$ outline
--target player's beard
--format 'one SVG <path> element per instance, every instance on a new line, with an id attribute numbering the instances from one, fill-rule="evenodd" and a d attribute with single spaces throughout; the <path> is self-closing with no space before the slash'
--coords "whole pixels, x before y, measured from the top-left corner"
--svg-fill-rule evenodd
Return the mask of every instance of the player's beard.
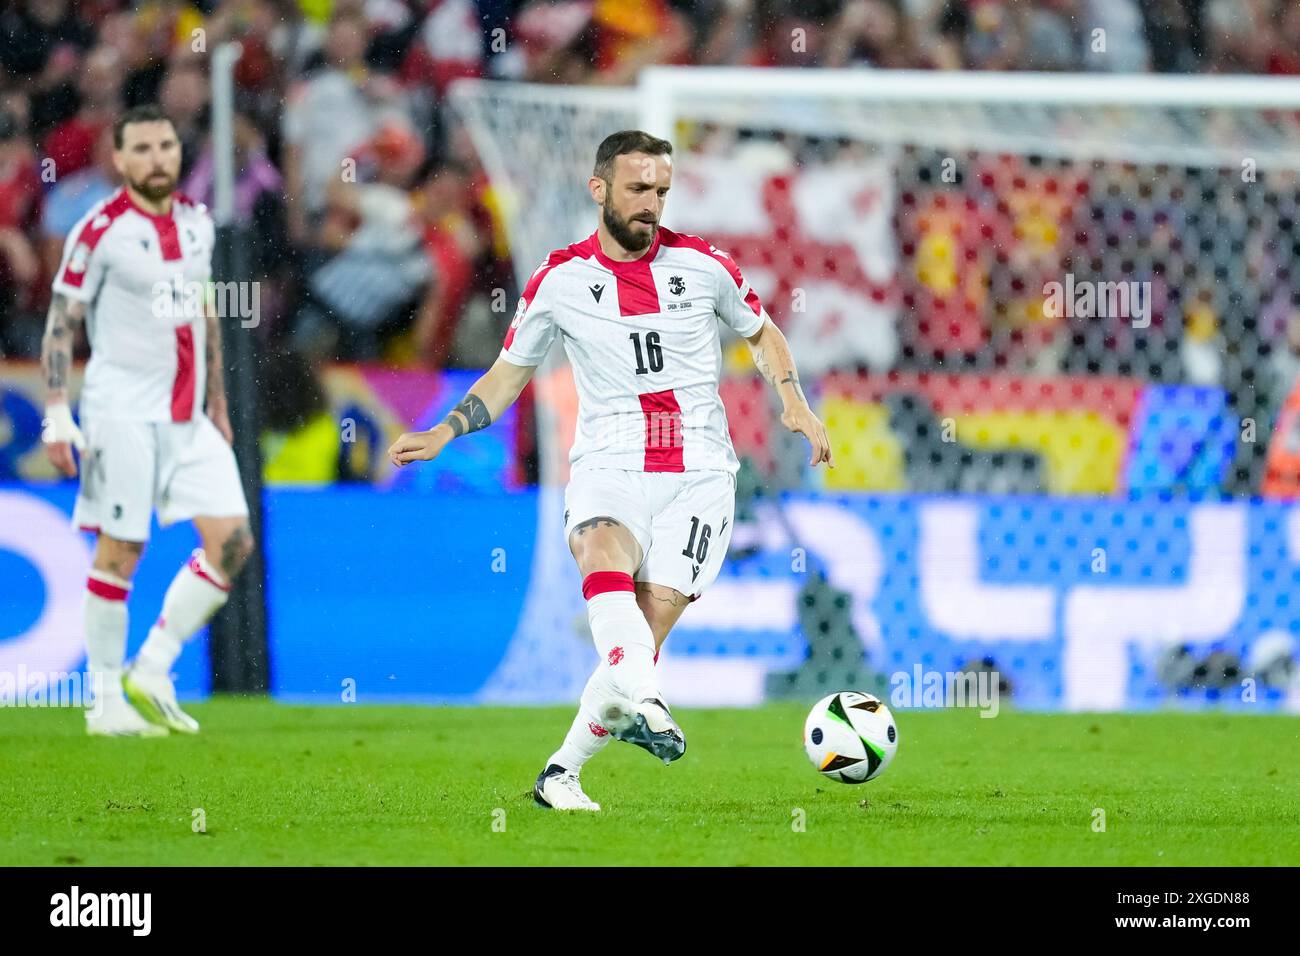
<path id="1" fill-rule="evenodd" d="M 177 186 L 177 180 L 165 172 L 154 170 L 142 180 L 131 182 L 131 188 L 151 202 L 157 202 L 170 196 L 175 190 Z"/>
<path id="2" fill-rule="evenodd" d="M 602 211 L 603 221 L 611 236 L 625 249 L 630 252 L 639 252 L 649 247 L 657 231 L 657 222 L 651 222 L 652 229 L 644 233 L 635 232 L 630 224 L 633 220 L 621 218 L 608 200 L 603 204 Z"/>

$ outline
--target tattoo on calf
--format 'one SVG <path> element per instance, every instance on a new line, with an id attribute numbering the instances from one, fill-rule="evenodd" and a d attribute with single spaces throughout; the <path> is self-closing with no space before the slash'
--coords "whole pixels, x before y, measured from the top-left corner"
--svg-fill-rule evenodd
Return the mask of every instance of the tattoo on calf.
<path id="1" fill-rule="evenodd" d="M 242 567 L 248 551 L 248 543 L 251 536 L 250 532 L 244 528 L 236 528 L 226 539 L 222 545 L 219 562 L 228 582 L 232 582 Z"/>
<path id="2" fill-rule="evenodd" d="M 485 428 L 491 424 L 491 416 L 484 402 L 474 394 L 470 393 L 455 407 L 445 420 L 453 432 L 453 437 L 459 437 L 464 434 Z M 469 424 L 462 424 L 462 416 L 464 422 Z"/>

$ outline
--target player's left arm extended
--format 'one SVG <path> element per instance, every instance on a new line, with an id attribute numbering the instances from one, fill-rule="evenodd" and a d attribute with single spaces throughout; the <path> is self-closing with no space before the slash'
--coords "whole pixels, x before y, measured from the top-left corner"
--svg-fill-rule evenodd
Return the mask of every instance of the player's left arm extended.
<path id="1" fill-rule="evenodd" d="M 224 376 L 220 322 L 214 304 L 208 300 L 205 310 L 206 333 L 205 337 L 206 389 L 206 399 L 205 410 L 208 417 L 219 430 L 228 443 L 233 443 L 233 431 L 230 425 Z"/>
<path id="2" fill-rule="evenodd" d="M 756 366 L 765 379 L 775 388 L 783 404 L 781 421 L 790 431 L 803 434 L 810 443 L 812 451 L 809 464 L 814 466 L 823 461 L 831 468 L 833 464 L 829 440 L 825 427 L 809 406 L 799 382 L 797 369 L 788 342 L 778 327 L 768 318 L 758 332 L 746 339 Z"/>

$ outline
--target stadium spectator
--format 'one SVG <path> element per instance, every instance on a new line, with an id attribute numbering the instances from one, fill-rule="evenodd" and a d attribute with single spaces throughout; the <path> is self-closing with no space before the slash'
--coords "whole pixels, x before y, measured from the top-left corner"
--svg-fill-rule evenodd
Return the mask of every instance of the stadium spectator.
<path id="1" fill-rule="evenodd" d="M 111 125 L 100 131 L 93 148 L 91 165 L 69 175 L 60 175 L 45 198 L 40 225 L 40 239 L 41 255 L 46 274 L 54 275 L 61 257 L 65 240 L 78 220 L 97 202 L 106 197 L 118 188 L 120 179 L 113 165 L 113 142 Z"/>
<path id="2" fill-rule="evenodd" d="M 13 115 L 0 112 L 0 307 L 7 315 L 7 320 L 0 323 L 0 351 L 29 355 L 39 342 L 39 322 L 32 323 L 34 309 L 38 306 L 41 264 L 30 234 L 38 216 L 41 185 L 35 154 L 28 138 Z"/>
<path id="3" fill-rule="evenodd" d="M 400 74 L 404 83 L 411 86 L 431 88 L 440 99 L 452 81 L 464 77 L 471 78 L 482 77 L 484 68 L 484 44 L 478 18 L 478 9 L 473 0 L 445 0 L 440 3 L 432 4 L 410 39 L 409 45 L 401 60 Z"/>
<path id="4" fill-rule="evenodd" d="M 497 65 L 503 76 L 535 82 L 566 83 L 585 83 L 591 74 L 595 55 L 591 3 L 580 0 L 553 3 L 542 0 L 535 0 L 519 12 L 512 25 L 514 35 L 519 41 L 519 53 L 506 57 Z"/>
<path id="5" fill-rule="evenodd" d="M 471 212 L 470 172 L 458 164 L 445 164 L 430 176 L 421 193 L 421 213 L 423 221 L 423 242 L 436 277 L 423 301 L 414 326 L 414 346 L 423 363 L 431 369 L 444 368 L 448 361 L 457 325 L 469 293 L 477 259 L 484 252 L 483 231 Z"/>
<path id="6" fill-rule="evenodd" d="M 1090 26 L 1083 38 L 1084 45 L 1083 68 L 1089 70 L 1120 73 L 1147 73 L 1151 67 L 1151 55 L 1145 34 L 1141 5 L 1135 0 L 1084 0 L 1082 5 L 1086 23 Z"/>
<path id="7" fill-rule="evenodd" d="M 373 160 L 377 182 L 357 183 L 336 179 L 328 184 L 327 208 L 323 215 L 318 239 L 324 248 L 338 253 L 309 277 L 308 298 L 298 315 L 293 337 L 298 348 L 314 360 L 326 357 L 369 360 L 379 359 L 383 339 L 392 326 L 408 326 L 417 296 L 431 277 L 430 265 L 422 246 L 421 231 L 409 191 L 424 154 L 418 139 L 401 124 L 383 127 L 377 136 L 359 152 Z"/>
<path id="8" fill-rule="evenodd" d="M 1145 28 L 1144 32 L 1151 51 L 1151 69 L 1163 73 L 1182 73 L 1199 71 L 1205 55 L 1202 10 L 1205 0 L 1146 0 L 1141 9 Z"/>
<path id="9" fill-rule="evenodd" d="M 945 55 L 949 62 L 959 62 L 972 69 L 993 70 L 1007 70 L 1019 68 L 1024 60 L 1027 41 L 1029 10 L 1028 5 L 1008 3 L 1003 0 L 946 0 L 937 25 L 940 33 L 948 47 Z"/>
<path id="10" fill-rule="evenodd" d="M 236 113 L 234 121 L 235 149 L 234 213 L 236 221 L 245 224 L 253 224 L 259 203 L 273 199 L 278 202 L 283 184 L 282 176 L 268 158 L 264 141 L 260 132 L 246 114 Z M 193 170 L 185 181 L 184 192 L 193 199 L 211 205 L 214 197 L 215 163 L 209 141 L 195 162 Z"/>
<path id="11" fill-rule="evenodd" d="M 310 246 L 312 233 L 321 221 L 331 183 L 338 183 L 351 167 L 344 161 L 385 122 L 404 122 L 410 126 L 409 110 L 401 88 L 390 76 L 371 72 L 366 66 L 367 22 L 357 13 L 341 12 L 332 19 L 324 42 L 325 66 L 290 88 L 284 112 L 283 129 L 284 146 L 283 167 L 286 179 L 289 233 L 294 244 Z"/>
<path id="12" fill-rule="evenodd" d="M 176 57 L 165 75 L 159 89 L 159 103 L 170 118 L 182 145 L 182 177 L 188 175 L 200 153 L 208 124 L 207 109 L 209 94 L 209 85 L 203 71 L 193 55 Z"/>
<path id="13" fill-rule="evenodd" d="M 75 114 L 57 125 L 45 136 L 42 146 L 44 155 L 53 161 L 53 168 L 60 179 L 92 165 L 97 141 L 105 129 L 110 128 L 120 109 L 121 95 L 121 62 L 119 54 L 112 47 L 100 45 L 86 56 L 76 80 L 79 106 Z"/>
<path id="14" fill-rule="evenodd" d="M 234 118 L 234 222 L 243 227 L 247 236 L 248 266 L 254 279 L 259 282 L 259 332 L 269 336 L 279 331 L 291 280 L 293 255 L 288 243 L 282 176 L 268 156 L 264 137 L 247 113 L 237 112 Z M 191 199 L 213 206 L 215 198 L 215 164 L 210 141 L 204 145 L 182 189 Z"/>
<path id="15" fill-rule="evenodd" d="M 1270 74 L 1287 75 L 1300 75 L 1300 4 L 1279 1 L 1273 19 L 1274 28 L 1270 31 L 1275 37 L 1273 48 L 1268 58 L 1267 69 Z"/>
<path id="16" fill-rule="evenodd" d="M 1218 73 L 1262 73 L 1267 67 L 1271 42 L 1263 3 L 1250 0 L 1211 0 L 1204 9 L 1209 40 L 1210 71 Z"/>
<path id="17" fill-rule="evenodd" d="M 830 33 L 823 65 L 830 67 L 861 65 L 877 68 L 896 69 L 916 68 L 926 62 L 917 48 L 914 25 L 899 0 L 850 0 L 844 6 Z"/>

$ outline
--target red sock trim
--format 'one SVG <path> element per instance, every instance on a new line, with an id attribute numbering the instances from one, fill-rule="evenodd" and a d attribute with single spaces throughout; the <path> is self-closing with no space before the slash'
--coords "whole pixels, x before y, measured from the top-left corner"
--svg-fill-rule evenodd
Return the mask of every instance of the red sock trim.
<path id="1" fill-rule="evenodd" d="M 125 601 L 129 592 L 129 588 L 106 582 L 91 576 L 87 580 L 87 589 L 90 593 L 106 600 L 119 601 Z"/>
<path id="2" fill-rule="evenodd" d="M 634 593 L 634 585 L 632 576 L 624 572 L 610 571 L 596 571 L 590 573 L 584 578 L 582 587 L 584 598 L 588 600 L 597 595 L 603 593 L 624 591 Z"/>
<path id="3" fill-rule="evenodd" d="M 229 592 L 232 585 L 219 583 L 205 571 L 197 555 L 192 555 L 188 563 L 188 567 L 190 571 L 213 586 L 224 592 Z"/>

